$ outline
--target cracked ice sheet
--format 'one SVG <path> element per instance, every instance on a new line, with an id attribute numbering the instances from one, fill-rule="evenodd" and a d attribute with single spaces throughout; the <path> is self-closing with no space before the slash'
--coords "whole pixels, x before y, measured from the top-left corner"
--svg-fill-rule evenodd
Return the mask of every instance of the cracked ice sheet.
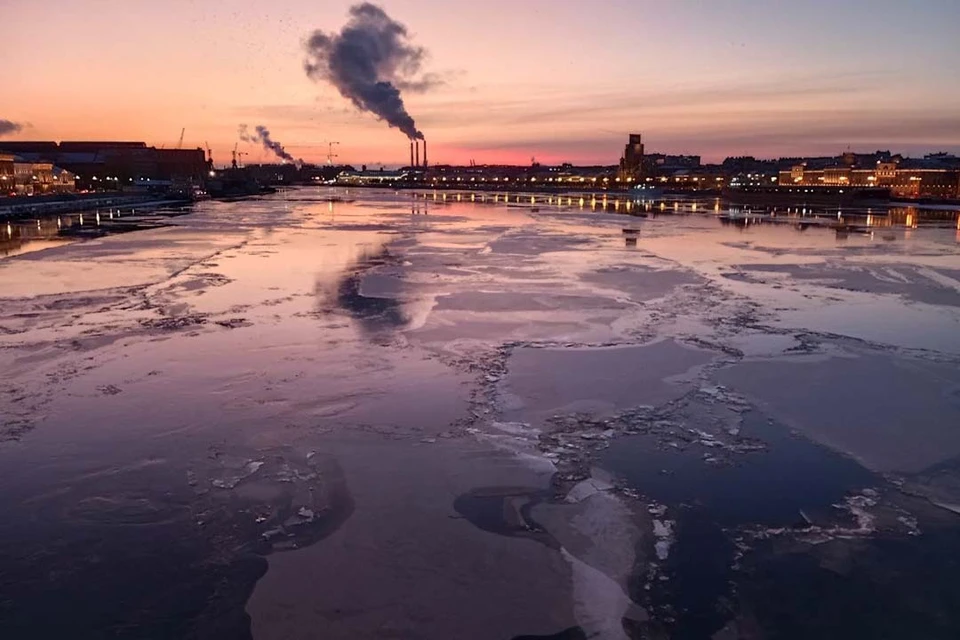
<path id="1" fill-rule="evenodd" d="M 573 609 L 577 621 L 588 637 L 609 640 L 624 640 L 628 638 L 623 629 L 624 617 L 639 623 L 649 619 L 646 610 L 632 601 L 627 594 L 627 584 L 637 571 L 637 564 L 645 560 L 637 555 L 642 535 L 634 521 L 635 516 L 619 497 L 604 490 L 609 486 L 605 479 L 595 477 L 581 484 L 590 488 L 586 496 L 565 504 L 542 503 L 533 509 L 533 518 L 562 545 L 561 554 L 570 565 L 572 571 Z"/>
<path id="2" fill-rule="evenodd" d="M 783 423 L 836 450 L 849 454 L 873 471 L 912 473 L 960 455 L 960 381 L 960 370 L 954 365 L 882 354 L 862 353 L 853 356 L 820 358 L 792 357 L 741 363 L 715 373 L 717 381 L 753 398 Z"/>
<path id="3" fill-rule="evenodd" d="M 350 438 L 331 445 L 342 465 L 355 502 L 355 513 L 326 543 L 270 557 L 270 569 L 258 583 L 247 605 L 254 637 L 260 640 L 354 639 L 379 637 L 483 640 L 529 634 L 548 635 L 577 624 L 572 592 L 580 582 L 571 577 L 576 570 L 555 549 L 523 539 L 493 535 L 452 514 L 450 498 L 492 479 L 491 469 L 503 484 L 546 488 L 550 475 L 530 470 L 523 461 L 470 441 L 440 441 L 431 445 L 404 447 L 392 442 Z"/>
<path id="4" fill-rule="evenodd" d="M 111 289 L 148 284 L 165 280 L 177 271 L 219 251 L 239 243 L 244 237 L 240 234 L 171 227 L 133 232 L 108 236 L 85 242 L 74 243 L 0 262 L 0 279 L 4 284 L 2 294 L 3 298 L 14 298 L 71 294 L 81 291 Z"/>
<path id="5" fill-rule="evenodd" d="M 786 227 L 759 227 L 748 231 L 719 228 L 706 219 L 691 219 L 660 237 L 643 237 L 642 249 L 695 271 L 727 291 L 757 303 L 777 329 L 827 333 L 898 346 L 960 353 L 960 308 L 956 307 L 956 278 L 957 246 L 950 235 L 935 229 L 921 229 L 892 243 L 860 237 L 841 242 L 821 231 L 801 233 Z M 834 286 L 845 282 L 860 291 Z M 897 281 L 905 279 L 912 283 L 908 286 Z"/>
<path id="6" fill-rule="evenodd" d="M 643 404 L 657 405 L 679 397 L 689 389 L 689 384 L 667 381 L 674 376 L 679 376 L 710 362 L 714 356 L 710 352 L 682 346 L 672 339 L 640 346 L 548 348 L 520 348 L 515 350 L 507 362 L 508 372 L 501 387 L 500 402 L 506 419 L 539 424 L 553 415 L 577 412 L 605 414 Z"/>
<path id="7" fill-rule="evenodd" d="M 828 262 L 802 265 L 760 264 L 742 265 L 742 269 L 751 273 L 785 274 L 791 279 L 801 281 L 818 281 L 827 287 L 873 293 L 898 295 L 913 301 L 936 305 L 960 306 L 960 283 L 944 274 L 922 266 L 887 263 Z"/>

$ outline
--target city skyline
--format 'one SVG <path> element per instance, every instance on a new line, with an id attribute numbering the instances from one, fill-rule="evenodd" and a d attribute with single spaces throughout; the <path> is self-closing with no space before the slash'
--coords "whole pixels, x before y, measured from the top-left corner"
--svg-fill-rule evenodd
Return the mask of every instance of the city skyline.
<path id="1" fill-rule="evenodd" d="M 615 163 L 625 130 L 643 130 L 650 151 L 701 155 L 706 163 L 728 156 L 835 155 L 849 146 L 857 150 L 888 148 L 911 154 L 960 150 L 960 91 L 952 81 L 956 47 L 950 30 L 960 17 L 960 5 L 946 0 L 931 0 L 922 14 L 896 2 L 797 3 L 728 1 L 709 4 L 610 1 L 587 10 L 577 3 L 503 2 L 458 5 L 397 0 L 379 3 L 428 54 L 422 69 L 433 81 L 430 90 L 404 94 L 406 106 L 429 140 L 433 162 L 528 163 L 533 155 L 542 162 Z M 328 141 L 339 141 L 339 162 L 398 164 L 407 161 L 405 136 L 355 108 L 331 87 L 311 81 L 304 72 L 304 41 L 316 28 L 330 33 L 343 27 L 351 2 L 288 2 L 277 8 L 240 0 L 225 8 L 180 0 L 163 4 L 93 0 L 73 3 L 56 11 L 17 0 L 7 4 L 1 33 L 10 46 L 12 68 L 41 71 L 12 74 L 0 102 L 0 117 L 23 127 L 2 139 L 134 139 L 174 147 L 185 128 L 184 146 L 211 146 L 218 165 L 228 161 L 240 124 L 267 126 L 292 155 L 316 162 L 326 158 Z M 274 158 L 243 141 L 253 162 Z"/>

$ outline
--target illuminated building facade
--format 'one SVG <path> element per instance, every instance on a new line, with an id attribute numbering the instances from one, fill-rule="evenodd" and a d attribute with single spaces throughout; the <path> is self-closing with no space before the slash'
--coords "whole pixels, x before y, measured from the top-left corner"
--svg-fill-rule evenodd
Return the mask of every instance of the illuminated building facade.
<path id="1" fill-rule="evenodd" d="M 0 154 L 0 197 L 23 195 L 37 195 L 51 193 L 66 193 L 75 191 L 76 177 L 72 172 L 67 171 L 48 162 L 33 162 L 11 154 Z"/>
<path id="2" fill-rule="evenodd" d="M 633 181 L 640 180 L 643 176 L 644 147 L 640 133 L 629 134 L 628 142 L 624 148 L 624 152 L 619 165 L 618 177 L 620 181 Z"/>
<path id="3" fill-rule="evenodd" d="M 809 169 L 802 163 L 780 172 L 779 179 L 781 186 L 875 188 L 888 188 L 893 197 L 952 199 L 960 198 L 960 168 L 932 168 L 923 166 L 924 161 L 894 160 L 884 162 L 878 161 L 874 167 L 862 168 L 852 165 L 831 166 L 819 169 Z"/>
<path id="4" fill-rule="evenodd" d="M 8 196 L 14 190 L 15 170 L 15 163 L 16 157 L 10 154 L 0 154 L 0 196 Z"/>

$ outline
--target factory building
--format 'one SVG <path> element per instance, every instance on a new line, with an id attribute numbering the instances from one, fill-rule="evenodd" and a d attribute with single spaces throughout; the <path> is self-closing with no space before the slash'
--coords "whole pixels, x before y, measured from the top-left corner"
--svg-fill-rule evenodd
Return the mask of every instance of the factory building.
<path id="1" fill-rule="evenodd" d="M 211 167 L 202 149 L 160 149 L 148 146 L 143 142 L 110 141 L 72 142 L 33 142 L 11 141 L 0 143 L 0 153 L 17 155 L 23 162 L 48 163 L 76 174 L 78 186 L 82 189 L 119 189 L 143 179 L 188 181 L 198 183 L 202 182 Z"/>

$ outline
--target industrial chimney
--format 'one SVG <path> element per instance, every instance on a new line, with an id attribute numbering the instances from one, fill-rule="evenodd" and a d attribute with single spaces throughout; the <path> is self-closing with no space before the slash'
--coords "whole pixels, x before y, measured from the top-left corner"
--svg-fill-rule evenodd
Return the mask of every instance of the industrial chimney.
<path id="1" fill-rule="evenodd" d="M 423 168 L 426 169 L 428 165 L 427 164 L 427 147 L 426 142 L 424 137 L 423 142 Z"/>
<path id="2" fill-rule="evenodd" d="M 410 142 L 410 167 L 413 168 L 414 166 L 414 142 L 412 139 Z"/>
<path id="3" fill-rule="evenodd" d="M 420 148 L 419 147 L 419 140 L 414 141 L 415 145 L 416 155 L 415 154 L 416 162 L 414 166 L 418 167 L 420 166 L 419 155 Z"/>

